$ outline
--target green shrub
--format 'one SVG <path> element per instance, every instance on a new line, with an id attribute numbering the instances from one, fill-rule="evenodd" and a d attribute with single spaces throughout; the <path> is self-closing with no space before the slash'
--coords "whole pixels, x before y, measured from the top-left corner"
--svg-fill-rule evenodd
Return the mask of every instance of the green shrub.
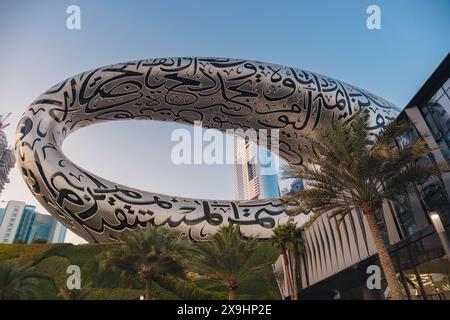
<path id="1" fill-rule="evenodd" d="M 180 300 L 180 297 L 175 293 L 168 290 L 167 290 L 159 285 L 159 283 L 154 282 L 152 288 L 155 300 Z M 143 290 L 140 290 L 140 292 L 143 292 Z"/>
<path id="2" fill-rule="evenodd" d="M 216 300 L 223 299 L 227 296 L 225 292 L 215 292 L 206 290 L 198 287 L 192 282 L 176 279 L 173 277 L 168 276 L 166 277 L 160 277 L 157 281 L 160 286 L 168 290 L 173 292 L 182 299 L 189 300 Z"/>
<path id="3" fill-rule="evenodd" d="M 37 284 L 39 289 L 37 298 L 43 300 L 54 300 L 60 298 L 56 295 L 58 294 L 58 290 L 55 285 L 52 279 L 40 278 L 39 278 L 35 280 Z"/>
<path id="4" fill-rule="evenodd" d="M 16 263 L 19 265 L 23 265 L 29 263 L 33 263 L 37 261 L 44 256 L 45 253 L 50 251 L 59 246 L 58 244 L 37 244 L 32 246 L 24 244 L 0 244 L 0 261 L 11 261 Z"/>
<path id="5" fill-rule="evenodd" d="M 144 294 L 143 290 L 136 289 L 122 288 L 94 288 L 90 290 L 85 299 L 88 300 L 139 300 L 140 296 Z M 152 287 L 155 300 L 175 300 L 179 299 L 176 295 L 163 289 L 156 283 Z"/>
<path id="6" fill-rule="evenodd" d="M 32 244 L 44 244 L 48 243 L 48 240 L 44 238 L 39 238 L 34 240 L 33 239 Z"/>
<path id="7" fill-rule="evenodd" d="M 69 276 L 66 272 L 67 268 L 71 263 L 67 258 L 59 256 L 51 256 L 46 258 L 36 265 L 34 273 L 38 276 L 43 278 L 47 278 L 53 280 L 55 284 L 58 288 L 61 287 L 65 287 L 67 278 Z M 83 282 L 83 273 L 81 273 L 81 278 Z"/>
<path id="8" fill-rule="evenodd" d="M 139 300 L 140 295 L 143 295 L 141 290 L 122 288 L 107 288 L 109 289 L 101 288 L 92 288 L 84 300 Z"/>

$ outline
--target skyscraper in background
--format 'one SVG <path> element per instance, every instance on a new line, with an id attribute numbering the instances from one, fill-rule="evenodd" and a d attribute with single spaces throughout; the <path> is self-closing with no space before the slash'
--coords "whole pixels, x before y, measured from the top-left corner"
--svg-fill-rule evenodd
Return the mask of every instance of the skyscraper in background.
<path id="1" fill-rule="evenodd" d="M 237 200 L 245 200 L 266 199 L 278 197 L 280 194 L 277 174 L 262 174 L 262 164 L 257 161 L 258 151 L 257 145 L 252 142 L 245 139 L 237 139 L 234 149 L 234 158 L 233 179 L 235 196 Z M 268 153 L 268 158 L 270 154 Z"/>
<path id="2" fill-rule="evenodd" d="M 5 210 L 5 208 L 0 208 L 0 225 L 1 225 L 3 218 Z"/>
<path id="3" fill-rule="evenodd" d="M 30 243 L 36 240 L 46 240 L 51 243 L 60 243 L 64 242 L 66 231 L 66 227 L 60 223 L 54 218 L 50 215 L 46 215 L 38 213 L 35 222 L 32 227 L 29 238 L 27 242 Z"/>
<path id="4" fill-rule="evenodd" d="M 284 187 L 281 191 L 281 195 L 284 196 L 288 196 L 296 193 L 299 192 L 305 188 L 305 184 L 303 180 L 301 179 L 290 179 L 292 180 L 289 187 Z"/>
<path id="5" fill-rule="evenodd" d="M 14 237 L 14 242 L 18 241 L 22 241 L 26 243 L 27 243 L 30 238 L 31 231 L 35 221 L 36 217 L 37 214 L 35 210 L 35 206 L 29 205 L 25 205 L 23 209 L 19 224 L 17 230 L 17 231 Z"/>
<path id="6" fill-rule="evenodd" d="M 8 176 L 11 169 L 14 165 L 15 161 L 14 153 L 8 146 L 6 135 L 3 129 L 9 125 L 5 121 L 9 115 L 9 113 L 6 117 L 0 116 L 0 194 L 4 188 L 5 184 L 9 182 Z"/>
<path id="7" fill-rule="evenodd" d="M 52 216 L 39 213 L 35 211 L 35 206 L 25 204 L 24 202 L 11 200 L 3 211 L 0 221 L 0 243 L 12 243 L 16 242 L 31 243 L 36 240 L 45 241 L 51 243 L 59 243 L 64 242 L 66 232 L 66 228 Z"/>
<path id="8" fill-rule="evenodd" d="M 13 243 L 21 221 L 22 216 L 25 206 L 24 202 L 17 201 L 11 200 L 13 201 L 9 201 L 5 209 L 2 222 L 0 226 L 0 243 Z"/>

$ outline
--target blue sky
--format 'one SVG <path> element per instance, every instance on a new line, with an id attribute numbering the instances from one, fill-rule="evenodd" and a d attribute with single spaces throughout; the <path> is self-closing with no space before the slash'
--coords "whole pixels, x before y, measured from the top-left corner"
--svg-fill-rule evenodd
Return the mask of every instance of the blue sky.
<path id="1" fill-rule="evenodd" d="M 173 56 L 214 56 L 252 59 L 298 67 L 328 75 L 364 88 L 402 107 L 407 103 L 450 50 L 450 1 L 363 1 L 175 1 L 171 0 L 163 1 L 35 1 L 1 0 L 0 5 L 0 66 L 2 73 L 0 80 L 0 113 L 12 112 L 11 125 L 7 130 L 8 137 L 13 144 L 15 126 L 21 114 L 32 100 L 52 85 L 70 76 L 89 69 L 112 63 L 147 58 Z M 212 198 L 233 198 L 231 171 L 230 166 L 176 166 L 170 163 L 170 151 L 174 144 L 170 140 L 170 134 L 176 126 L 165 123 L 128 121 L 121 123 L 110 123 L 86 128 L 69 137 L 63 149 L 72 160 L 87 169 L 112 180 L 147 190 L 178 195 Z M 11 175 L 11 182 L 0 196 L 0 200 L 16 199 L 37 205 L 15 168 Z M 381 9 L 382 30 L 368 30 L 366 26 L 366 8 L 371 4 L 377 4 Z M 65 25 L 67 17 L 66 9 L 71 3 L 81 7 L 81 30 L 68 30 Z"/>

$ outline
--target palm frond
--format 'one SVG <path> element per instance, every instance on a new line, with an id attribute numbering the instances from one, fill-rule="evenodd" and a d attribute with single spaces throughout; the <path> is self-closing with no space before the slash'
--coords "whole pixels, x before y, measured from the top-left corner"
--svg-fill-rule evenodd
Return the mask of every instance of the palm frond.
<path id="1" fill-rule="evenodd" d="M 316 215 L 327 214 L 331 217 L 342 217 L 355 209 L 361 209 L 369 203 L 377 210 L 381 208 L 382 200 L 387 198 L 391 199 L 405 194 L 410 187 L 417 183 L 424 182 L 439 171 L 434 163 L 419 163 L 418 159 L 426 158 L 431 151 L 422 137 L 404 139 L 410 132 L 409 124 L 405 121 L 389 123 L 375 135 L 371 133 L 368 113 L 363 110 L 355 114 L 349 122 L 345 123 L 333 121 L 328 128 L 324 129 L 317 135 L 309 138 L 308 142 L 312 145 L 315 152 L 310 156 L 309 161 L 302 166 L 290 167 L 283 167 L 282 177 L 304 179 L 306 188 L 298 193 L 284 197 L 283 202 L 289 215 L 299 214 L 311 211 Z"/>

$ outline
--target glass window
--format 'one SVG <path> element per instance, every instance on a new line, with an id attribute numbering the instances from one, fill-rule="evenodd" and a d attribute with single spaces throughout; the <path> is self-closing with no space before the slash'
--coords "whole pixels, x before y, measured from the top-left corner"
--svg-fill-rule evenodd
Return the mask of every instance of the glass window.
<path id="1" fill-rule="evenodd" d="M 450 92 L 450 78 L 449 78 L 442 87 L 444 91 L 448 92 L 449 90 Z"/>
<path id="2" fill-rule="evenodd" d="M 426 204 L 428 211 L 436 211 L 440 214 L 444 221 L 450 221 L 450 205 L 445 189 L 441 180 L 433 177 L 431 182 L 426 184 L 422 184 L 421 188 L 422 193 L 424 196 L 424 200 Z"/>
<path id="3" fill-rule="evenodd" d="M 397 201 L 393 201 L 394 209 L 402 231 L 404 237 L 414 234 L 417 230 L 416 224 L 414 218 L 414 216 L 410 208 L 409 200 L 406 195 L 398 198 Z"/>
<path id="4" fill-rule="evenodd" d="M 433 96 L 430 100 L 430 102 L 436 102 L 441 98 L 444 93 L 444 91 L 441 87 Z"/>
<path id="5" fill-rule="evenodd" d="M 448 260 L 446 256 L 436 259 L 423 263 L 418 266 L 418 271 L 421 278 L 424 289 L 428 299 L 435 300 L 446 300 L 450 299 L 450 265 Z"/>
<path id="6" fill-rule="evenodd" d="M 255 178 L 256 174 L 256 168 L 255 164 L 251 161 L 250 160 L 247 164 L 248 181 L 249 180 L 250 181 Z"/>
<path id="7" fill-rule="evenodd" d="M 447 93 L 441 96 L 437 103 L 442 106 L 447 113 L 448 114 L 450 114 L 450 100 L 447 94 Z"/>
<path id="8" fill-rule="evenodd" d="M 379 230 L 386 246 L 388 246 L 390 245 L 389 238 L 387 230 L 385 221 L 382 213 L 381 210 L 378 210 L 375 215 Z"/>
<path id="9" fill-rule="evenodd" d="M 430 100 L 430 101 L 421 107 L 422 114 L 434 138 L 439 146 L 444 157 L 450 162 L 450 99 L 447 93 L 446 94 L 441 87 Z M 448 84 L 449 80 L 448 79 L 444 86 Z"/>

